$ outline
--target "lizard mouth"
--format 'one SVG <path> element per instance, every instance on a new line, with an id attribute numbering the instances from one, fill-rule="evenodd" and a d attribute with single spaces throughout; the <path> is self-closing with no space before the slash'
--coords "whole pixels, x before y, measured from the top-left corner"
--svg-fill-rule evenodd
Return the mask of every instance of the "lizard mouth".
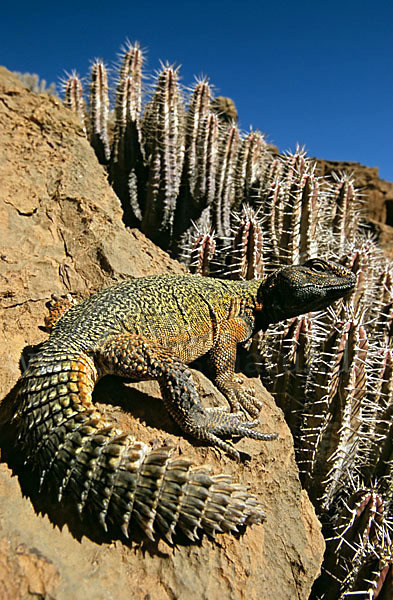
<path id="1" fill-rule="evenodd" d="M 314 284 L 305 285 L 304 290 L 308 289 L 312 290 L 316 288 L 321 291 L 326 290 L 326 294 L 332 295 L 332 293 L 336 292 L 340 293 L 340 297 L 344 297 L 342 294 L 343 291 L 346 292 L 346 296 L 352 292 L 355 286 L 356 281 L 351 282 L 347 282 L 342 284 L 332 285 L 327 288 L 322 285 L 319 286 Z"/>
<path id="2" fill-rule="evenodd" d="M 312 284 L 303 286 L 302 290 L 294 297 L 293 295 L 284 293 L 271 304 L 271 313 L 273 318 L 276 322 L 284 317 L 288 318 L 302 314 L 323 310 L 341 298 L 346 299 L 352 292 L 354 288 L 354 283 L 332 285 L 327 288 L 323 286 L 317 286 Z"/>

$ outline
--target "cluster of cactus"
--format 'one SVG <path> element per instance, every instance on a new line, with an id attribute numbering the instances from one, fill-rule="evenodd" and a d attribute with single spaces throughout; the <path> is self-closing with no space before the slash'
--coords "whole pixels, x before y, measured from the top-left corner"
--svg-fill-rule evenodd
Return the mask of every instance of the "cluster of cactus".
<path id="1" fill-rule="evenodd" d="M 301 262 L 313 256 L 329 257 L 357 273 L 357 286 L 351 298 L 322 313 L 301 316 L 271 327 L 252 342 L 250 349 L 254 361 L 258 363 L 262 379 L 282 409 L 294 436 L 296 456 L 302 480 L 324 524 L 325 536 L 329 538 L 323 573 L 313 591 L 313 600 L 334 600 L 359 591 L 359 598 L 385 598 L 393 586 L 393 546 L 389 521 L 393 513 L 393 485 L 391 481 L 393 466 L 393 267 L 361 226 L 362 200 L 351 177 L 345 174 L 338 175 L 331 181 L 316 176 L 314 163 L 299 150 L 293 154 L 274 159 L 239 212 L 231 216 L 231 234 L 221 246 L 208 225 L 195 231 L 195 239 L 190 248 L 188 265 L 192 271 L 238 279 L 259 278 L 279 265 Z"/>
<path id="2" fill-rule="evenodd" d="M 17 76 L 27 89 L 35 93 L 46 93 L 52 95 L 56 93 L 56 85 L 53 81 L 48 87 L 45 79 L 40 79 L 39 75 L 35 73 L 23 73 L 15 71 L 13 73 Z"/>
<path id="3" fill-rule="evenodd" d="M 302 316 L 272 327 L 252 341 L 249 350 L 266 386 L 274 395 L 292 429 L 302 481 L 318 511 L 328 542 L 323 574 L 313 587 L 312 598 L 330 600 L 349 597 L 386 599 L 393 588 L 393 547 L 389 522 L 393 511 L 393 485 L 390 478 L 393 467 L 393 268 L 361 225 L 362 200 L 350 175 L 338 174 L 333 180 L 316 176 L 316 164 L 300 149 L 283 157 L 272 154 L 258 130 L 242 136 L 232 118 L 220 119 L 208 80 L 197 81 L 187 99 L 178 82 L 178 70 L 166 64 L 161 69 L 146 103 L 143 93 L 142 76 L 143 57 L 138 44 L 124 49 L 115 98 L 114 114 L 109 109 L 107 74 L 102 60 L 92 64 L 89 106 L 87 111 L 79 78 L 73 74 L 66 83 L 65 104 L 79 114 L 99 160 L 108 167 L 111 182 L 122 203 L 126 224 L 139 226 L 152 239 L 185 261 L 191 272 L 234 279 L 260 278 L 281 265 L 301 262 L 313 256 L 329 257 L 351 268 L 358 276 L 357 287 L 351 298 L 322 313 Z"/>
<path id="4" fill-rule="evenodd" d="M 64 104 L 78 114 L 100 162 L 107 166 L 112 186 L 121 200 L 126 225 L 139 227 L 158 244 L 178 256 L 189 239 L 194 227 L 191 223 L 208 225 L 222 237 L 230 235 L 231 210 L 235 205 L 240 206 L 255 182 L 260 180 L 271 155 L 261 133 L 254 131 L 243 137 L 233 119 L 234 111 L 224 112 L 226 108 L 213 94 L 208 79 L 197 80 L 188 95 L 179 84 L 178 69 L 166 64 L 162 65 L 149 90 L 145 90 L 142 70 L 144 59 L 140 46 L 128 44 L 123 51 L 115 95 L 114 109 L 110 110 L 107 70 L 102 60 L 96 60 L 92 65 L 88 103 L 84 97 L 82 80 L 73 72 L 64 83 L 65 93 Z"/>

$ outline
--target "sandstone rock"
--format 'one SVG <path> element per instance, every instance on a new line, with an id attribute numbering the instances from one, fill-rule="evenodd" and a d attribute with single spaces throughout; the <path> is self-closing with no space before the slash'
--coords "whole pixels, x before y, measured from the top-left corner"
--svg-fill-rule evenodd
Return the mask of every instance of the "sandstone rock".
<path id="1" fill-rule="evenodd" d="M 239 465 L 210 448 L 195 445 L 183 437 L 164 409 L 155 382 L 129 386 L 117 378 L 104 378 L 97 387 L 95 399 L 106 416 L 148 443 L 170 442 L 175 446 L 174 453 L 191 456 L 198 464 L 208 462 L 216 472 L 222 470 L 233 473 L 261 499 L 267 514 L 266 523 L 249 529 L 241 536 L 220 535 L 215 542 L 205 536 L 199 544 L 180 543 L 173 549 L 160 540 L 157 544 L 135 538 L 128 545 L 114 532 L 105 536 L 94 523 L 83 523 L 64 505 L 59 505 L 48 495 L 37 495 L 33 476 L 21 470 L 19 477 L 14 476 L 6 461 L 10 458 L 8 418 L 12 412 L 12 389 L 19 376 L 19 361 L 24 347 L 40 343 L 47 335 L 39 328 L 43 323 L 46 303 L 53 293 L 60 295 L 70 292 L 78 298 L 125 277 L 161 272 L 180 272 L 183 268 L 138 232 L 124 228 L 120 203 L 108 184 L 105 170 L 99 165 L 76 117 L 64 108 L 56 98 L 30 93 L 5 69 L 0 69 L 0 293 L 1 297 L 0 446 L 0 596 L 6 600 L 30 597 L 83 600 L 114 598 L 156 599 L 179 598 L 284 599 L 306 598 L 320 568 L 324 546 L 319 524 L 306 494 L 301 489 L 295 464 L 292 439 L 281 412 L 260 384 L 255 381 L 258 393 L 264 400 L 260 430 L 280 432 L 281 439 L 267 444 L 243 439 L 237 446 L 252 457 L 249 462 Z M 206 377 L 195 373 L 203 402 L 210 405 L 225 402 Z"/>

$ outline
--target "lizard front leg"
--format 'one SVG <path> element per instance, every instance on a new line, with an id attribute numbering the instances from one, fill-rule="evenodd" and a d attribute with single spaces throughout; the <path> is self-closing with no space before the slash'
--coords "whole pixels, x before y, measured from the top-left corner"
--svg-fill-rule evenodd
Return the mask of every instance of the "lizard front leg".
<path id="1" fill-rule="evenodd" d="M 148 339 L 136 334 L 124 334 L 108 340 L 100 350 L 96 351 L 95 359 L 100 369 L 103 374 L 109 373 L 137 380 L 145 380 L 154 379 L 159 383 L 164 403 L 171 415 L 183 431 L 199 440 L 205 441 L 228 452 L 233 458 L 240 459 L 239 452 L 223 438 L 246 437 L 262 440 L 270 440 L 278 438 L 276 434 L 265 434 L 254 430 L 258 422 L 245 421 L 243 415 L 235 413 L 228 413 L 218 409 L 205 409 L 201 403 L 191 373 L 183 363 L 153 340 Z"/>
<path id="2" fill-rule="evenodd" d="M 213 372 L 213 380 L 215 384 L 227 399 L 233 412 L 243 411 L 252 417 L 258 416 L 262 407 L 262 402 L 256 398 L 255 391 L 252 385 L 245 376 L 235 372 L 237 349 L 238 344 L 247 341 L 253 333 L 253 316 L 245 314 L 238 302 L 234 299 L 230 317 L 216 328 L 214 345 L 209 353 L 210 360 Z"/>

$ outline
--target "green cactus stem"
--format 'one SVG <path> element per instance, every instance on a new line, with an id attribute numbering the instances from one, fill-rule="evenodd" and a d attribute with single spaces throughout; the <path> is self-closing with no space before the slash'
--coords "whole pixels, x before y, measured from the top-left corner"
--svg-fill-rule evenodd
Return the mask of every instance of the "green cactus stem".
<path id="1" fill-rule="evenodd" d="M 218 117 L 210 112 L 210 105 L 211 91 L 207 80 L 201 80 L 195 85 L 191 99 L 190 106 L 185 118 L 185 153 L 180 194 L 177 203 L 174 225 L 174 250 L 178 250 L 177 241 L 185 235 L 187 231 L 192 234 L 191 222 L 198 222 L 202 214 L 207 208 L 210 215 L 210 206 L 214 203 L 216 177 L 219 131 Z"/>
<path id="2" fill-rule="evenodd" d="M 375 373 L 372 383 L 372 388 L 369 392 L 365 408 L 366 419 L 364 437 L 364 445 L 362 473 L 365 480 L 371 483 L 376 477 L 380 481 L 379 488 L 389 502 L 391 508 L 393 504 L 393 486 L 392 482 L 393 468 L 393 364 L 393 354 L 392 349 L 381 350 L 378 356 L 379 362 L 379 368 Z"/>
<path id="3" fill-rule="evenodd" d="M 295 154 L 289 154 L 284 157 L 282 175 L 280 182 L 280 192 L 277 197 L 280 205 L 275 208 L 279 211 L 278 226 L 278 244 L 280 251 L 280 262 L 286 264 L 297 263 L 310 257 L 312 253 L 316 251 L 316 228 L 318 212 L 318 187 L 314 176 L 315 164 L 305 156 L 304 152 L 298 149 Z"/>
<path id="4" fill-rule="evenodd" d="M 201 153 L 204 158 L 208 155 L 207 148 L 203 144 L 206 131 L 206 119 L 210 113 L 211 91 L 208 81 L 206 79 L 198 81 L 194 87 L 190 103 L 185 122 L 185 127 L 186 133 L 185 142 L 186 152 L 184 164 L 185 179 L 188 183 L 190 193 L 195 202 L 200 208 L 204 208 L 207 204 L 202 202 L 205 195 L 206 183 L 202 181 L 199 172 Z"/>
<path id="5" fill-rule="evenodd" d="M 322 510 L 328 510 L 345 483 L 358 455 L 361 431 L 363 423 L 363 402 L 366 392 L 366 362 L 368 347 L 368 342 L 365 330 L 361 322 L 349 320 L 341 324 L 337 323 L 322 345 L 317 363 L 312 365 L 315 375 L 308 389 L 308 396 L 299 435 L 299 461 L 304 483 L 310 495 Z"/>
<path id="6" fill-rule="evenodd" d="M 276 352 L 277 362 L 276 373 L 271 388 L 271 392 L 282 410 L 294 436 L 298 436 L 299 428 L 299 423 L 304 405 L 306 383 L 312 354 L 312 338 L 313 332 L 312 323 L 309 317 L 298 317 L 288 322 L 280 340 L 280 345 Z"/>
<path id="7" fill-rule="evenodd" d="M 334 600 L 351 597 L 351 593 L 356 597 L 355 591 L 359 591 L 359 597 L 368 598 L 376 597 L 371 593 L 377 588 L 372 583 L 378 581 L 380 575 L 376 571 L 375 558 L 384 555 L 389 548 L 389 534 L 385 518 L 384 501 L 380 494 L 373 489 L 368 489 L 362 485 L 358 490 L 352 492 L 332 524 L 332 534 L 327 541 L 327 546 L 322 577 L 317 582 L 314 586 L 311 598 L 323 598 L 327 600 Z M 382 568 L 386 563 L 381 561 Z"/>

